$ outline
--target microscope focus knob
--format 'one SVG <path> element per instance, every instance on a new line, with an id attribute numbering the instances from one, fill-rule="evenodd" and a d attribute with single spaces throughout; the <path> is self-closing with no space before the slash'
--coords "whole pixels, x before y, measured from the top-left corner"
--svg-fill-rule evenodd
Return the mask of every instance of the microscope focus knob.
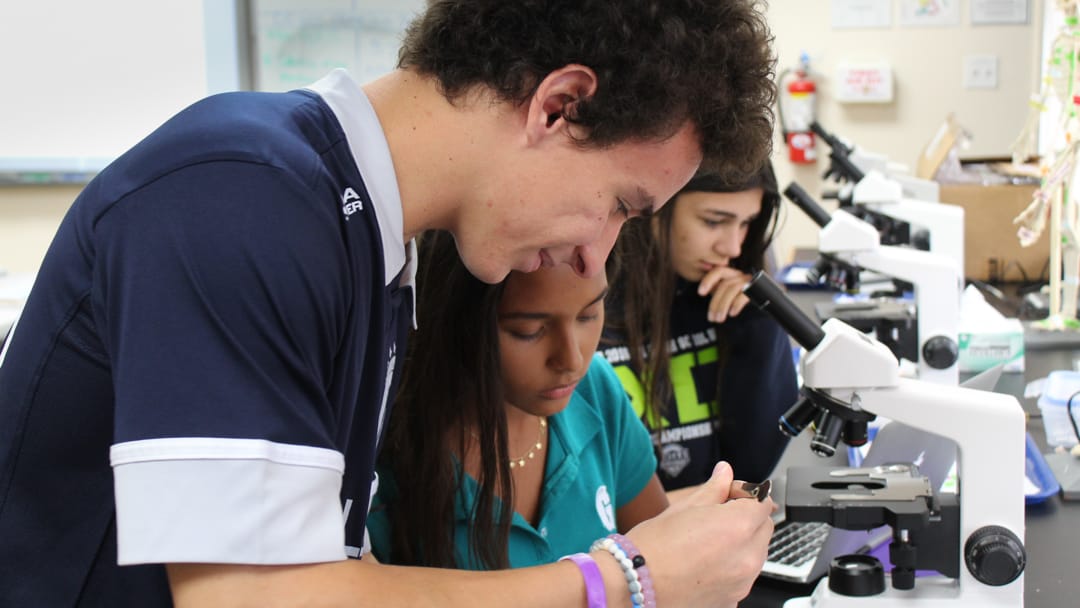
<path id="1" fill-rule="evenodd" d="M 883 566 L 877 558 L 869 555 L 850 554 L 839 556 L 831 560 L 828 578 L 828 585 L 830 590 L 838 595 L 858 597 L 866 597 L 882 593 L 885 589 L 885 579 Z"/>
<path id="2" fill-rule="evenodd" d="M 930 338 L 924 342 L 922 349 L 922 354 L 924 359 L 931 368 L 938 369 L 947 369 L 956 363 L 958 356 L 958 347 L 956 342 L 952 338 L 942 335 L 938 335 Z"/>
<path id="3" fill-rule="evenodd" d="M 1026 564 L 1026 554 L 1021 540 L 1009 529 L 999 526 L 986 526 L 977 530 L 968 538 L 964 548 L 964 557 L 967 568 L 975 579 L 990 586 L 1002 586 L 1011 583 L 1023 572 Z"/>
<path id="4" fill-rule="evenodd" d="M 931 237 L 929 231 L 925 230 L 916 230 L 911 235 L 911 244 L 915 249 L 923 251 L 931 251 Z"/>

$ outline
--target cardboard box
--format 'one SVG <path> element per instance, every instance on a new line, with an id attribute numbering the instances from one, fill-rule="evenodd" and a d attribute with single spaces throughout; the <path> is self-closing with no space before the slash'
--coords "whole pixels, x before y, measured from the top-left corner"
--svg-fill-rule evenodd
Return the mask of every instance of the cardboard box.
<path id="1" fill-rule="evenodd" d="M 1048 227 L 1037 242 L 1028 247 L 1021 247 L 1013 219 L 1030 204 L 1037 187 L 1033 185 L 940 184 L 940 202 L 963 206 L 965 213 L 964 248 L 965 278 L 994 282 L 1035 281 L 1045 277 L 1049 254 Z"/>

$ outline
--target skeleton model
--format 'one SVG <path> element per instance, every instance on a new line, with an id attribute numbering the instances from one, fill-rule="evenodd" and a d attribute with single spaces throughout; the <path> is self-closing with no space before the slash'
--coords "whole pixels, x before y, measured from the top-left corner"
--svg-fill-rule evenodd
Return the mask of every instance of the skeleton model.
<path id="1" fill-rule="evenodd" d="M 1064 16 L 1064 23 L 1053 43 L 1041 90 L 1038 94 L 1032 96 L 1029 113 L 1024 129 L 1012 146 L 1013 161 L 1018 164 L 1034 155 L 1039 119 L 1051 107 L 1060 107 L 1057 132 L 1063 134 L 1063 141 L 1055 145 L 1056 151 L 1048 156 L 1041 168 L 1042 180 L 1031 204 L 1012 221 L 1019 225 L 1018 236 L 1022 246 L 1029 246 L 1038 240 L 1046 226 L 1047 216 L 1050 224 L 1050 248 L 1049 281 L 1050 299 L 1049 316 L 1040 325 L 1046 329 L 1080 329 L 1077 319 L 1077 293 L 1080 288 L 1080 202 L 1074 186 L 1080 166 L 1076 161 L 1080 148 L 1080 38 L 1076 0 L 1057 0 L 1057 6 Z"/>

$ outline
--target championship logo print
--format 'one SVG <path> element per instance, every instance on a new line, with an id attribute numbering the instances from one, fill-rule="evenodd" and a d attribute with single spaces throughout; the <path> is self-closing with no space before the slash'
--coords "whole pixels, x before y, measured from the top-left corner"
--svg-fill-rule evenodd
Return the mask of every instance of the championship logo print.
<path id="1" fill-rule="evenodd" d="M 688 449 L 681 444 L 675 443 L 663 445 L 659 467 L 670 477 L 677 477 L 690 463 L 690 453 Z"/>

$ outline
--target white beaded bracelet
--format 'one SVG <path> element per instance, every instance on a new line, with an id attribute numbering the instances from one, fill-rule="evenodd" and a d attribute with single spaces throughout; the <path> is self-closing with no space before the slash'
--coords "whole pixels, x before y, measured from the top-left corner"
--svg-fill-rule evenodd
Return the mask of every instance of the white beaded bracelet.
<path id="1" fill-rule="evenodd" d="M 631 559 L 613 539 L 606 537 L 594 542 L 589 551 L 604 550 L 611 554 L 619 564 L 627 581 L 631 599 L 632 608 L 642 608 L 645 600 L 638 574 Z"/>

